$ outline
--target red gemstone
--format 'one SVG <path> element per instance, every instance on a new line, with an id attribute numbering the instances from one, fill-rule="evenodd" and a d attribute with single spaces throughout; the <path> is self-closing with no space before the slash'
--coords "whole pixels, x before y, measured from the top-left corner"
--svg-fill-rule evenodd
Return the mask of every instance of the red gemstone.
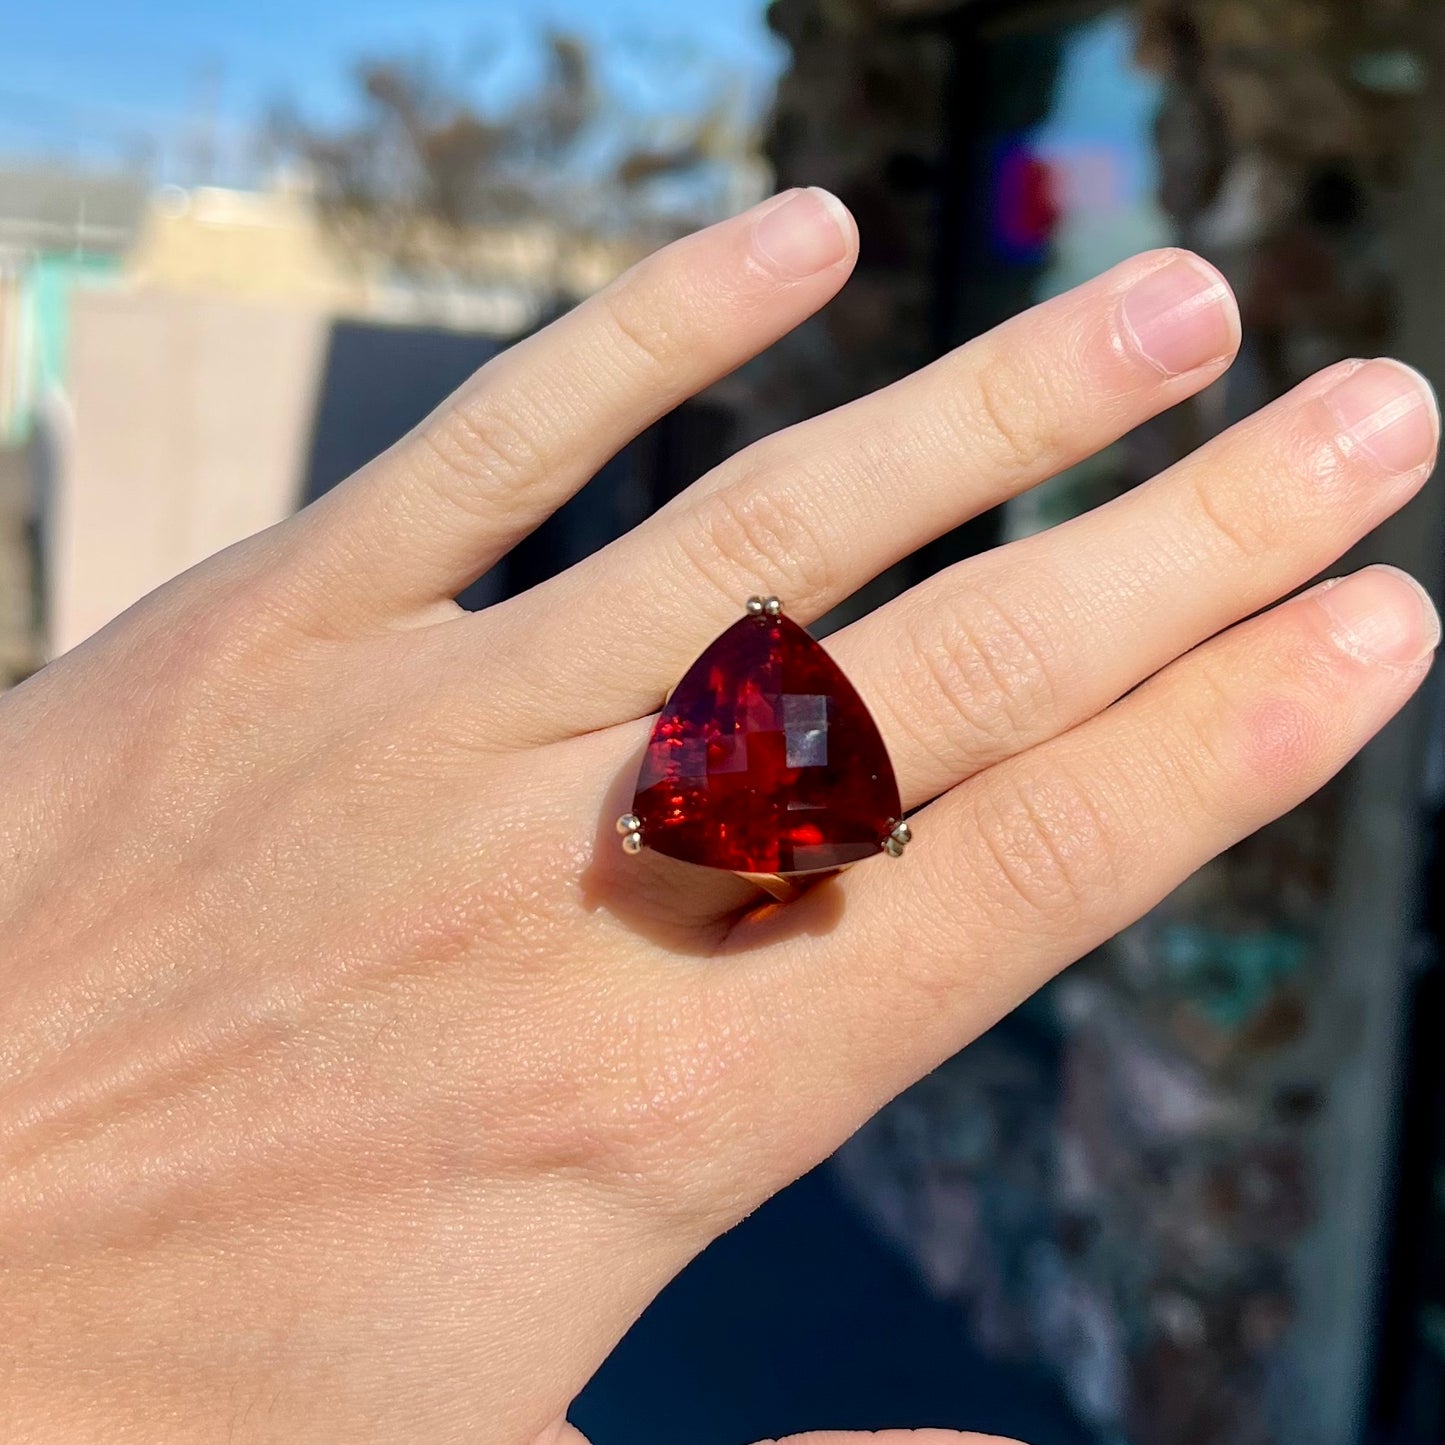
<path id="1" fill-rule="evenodd" d="M 821 646 L 787 617 L 747 616 L 729 628 L 698 658 L 675 689 L 656 724 L 640 771 L 633 808 L 647 846 L 682 861 L 741 872 L 786 873 L 832 869 L 879 852 L 902 815 L 897 782 L 881 736 L 862 699 Z"/>

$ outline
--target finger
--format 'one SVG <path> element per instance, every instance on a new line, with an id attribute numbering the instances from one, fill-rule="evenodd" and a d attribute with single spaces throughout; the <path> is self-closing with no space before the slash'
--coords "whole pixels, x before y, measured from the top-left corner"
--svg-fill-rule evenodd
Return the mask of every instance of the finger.
<path id="1" fill-rule="evenodd" d="M 796 904 L 743 921 L 728 938 L 736 967 L 713 975 L 727 1008 L 759 1019 L 770 1067 L 743 1109 L 734 1099 L 726 1106 L 749 1120 L 749 1149 L 776 1149 L 770 1159 L 749 1162 L 775 1184 L 827 1152 L 881 1103 L 983 1031 L 1060 969 L 1137 918 L 1208 859 L 1306 798 L 1340 769 L 1419 687 L 1439 638 L 1439 621 L 1420 588 L 1392 568 L 1373 568 L 1308 593 L 1207 643 L 1089 722 L 966 782 L 918 815 L 915 841 L 902 862 L 868 864 Z"/>
<path id="2" fill-rule="evenodd" d="M 1309 581 L 1419 490 L 1432 468 L 1439 437 L 1439 418 L 1428 383 L 1398 362 L 1379 361 L 1334 367 L 1148 484 L 1091 513 L 947 570 L 831 639 L 828 646 L 850 676 L 861 682 L 890 745 L 906 807 L 913 808 L 969 775 L 1085 720 L 1197 643 Z"/>
<path id="3" fill-rule="evenodd" d="M 547 1427 L 533 1440 L 533 1445 L 589 1445 L 588 1441 L 578 1430 L 564 1419 L 559 1419 Z"/>
<path id="4" fill-rule="evenodd" d="M 397 446 L 303 513 L 295 536 L 318 595 L 372 616 L 428 607 L 459 592 L 576 491 L 607 459 L 659 416 L 787 333 L 837 292 L 856 257 L 856 229 L 842 205 L 825 191 L 808 190 L 789 193 L 654 253 L 559 321 L 498 356 Z"/>
<path id="5" fill-rule="evenodd" d="M 876 1432 L 847 1432 L 825 1431 L 782 1437 L 776 1441 L 759 1443 L 762 1445 L 1017 1445 L 1001 1438 L 939 1429 L 887 1430 Z M 587 1439 L 574 1427 L 560 1421 L 538 1438 L 534 1445 L 588 1445 Z"/>
<path id="6" fill-rule="evenodd" d="M 823 1431 L 783 1437 L 775 1442 L 762 1442 L 762 1445 L 1018 1445 L 998 1437 L 940 1429 L 905 1430 L 871 1432 L 847 1432 Z"/>
<path id="7" fill-rule="evenodd" d="M 890 388 L 777 435 L 740 454 L 618 544 L 487 616 L 488 644 L 505 655 L 501 689 L 490 704 L 545 725 L 556 716 L 577 732 L 648 712 L 710 638 L 733 619 L 750 593 L 777 594 L 800 621 L 812 619 L 889 565 L 962 521 L 1074 463 L 1218 377 L 1238 344 L 1234 302 L 1220 274 L 1188 253 L 1162 252 L 1137 258 L 1067 295 L 1051 300 Z"/>

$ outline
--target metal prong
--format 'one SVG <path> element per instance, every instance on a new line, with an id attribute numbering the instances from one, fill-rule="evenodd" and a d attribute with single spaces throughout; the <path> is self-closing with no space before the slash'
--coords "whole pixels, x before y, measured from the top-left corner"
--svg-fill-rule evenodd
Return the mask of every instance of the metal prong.
<path id="1" fill-rule="evenodd" d="M 642 833 L 634 831 L 627 834 L 622 838 L 622 846 L 625 853 L 629 855 L 637 855 L 643 847 Z"/>
<path id="2" fill-rule="evenodd" d="M 884 848 L 890 858 L 899 858 L 903 856 L 904 852 L 904 845 L 894 837 L 890 836 L 884 843 Z"/>
<path id="3" fill-rule="evenodd" d="M 902 845 L 906 845 L 913 840 L 911 830 L 906 821 L 900 821 L 892 831 L 891 837 L 896 840 Z"/>
<path id="4" fill-rule="evenodd" d="M 626 813 L 617 820 L 616 827 L 619 834 L 626 834 L 640 831 L 642 825 L 640 820 L 635 814 Z"/>
<path id="5" fill-rule="evenodd" d="M 759 616 L 763 614 L 765 609 L 765 599 L 760 596 L 753 596 L 747 599 L 746 608 L 747 613 L 752 616 Z"/>
<path id="6" fill-rule="evenodd" d="M 763 610 L 768 617 L 775 618 L 781 614 L 782 604 L 776 596 L 767 596 L 763 601 Z"/>

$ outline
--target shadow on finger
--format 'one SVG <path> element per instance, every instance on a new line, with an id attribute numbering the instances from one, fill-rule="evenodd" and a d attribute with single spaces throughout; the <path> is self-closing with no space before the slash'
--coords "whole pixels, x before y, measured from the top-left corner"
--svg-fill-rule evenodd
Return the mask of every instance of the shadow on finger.
<path id="1" fill-rule="evenodd" d="M 607 911 L 637 935 L 674 951 L 710 958 L 719 952 L 730 935 L 737 936 L 740 923 L 768 918 L 767 939 L 772 946 L 794 934 L 827 934 L 841 920 L 845 894 L 830 877 L 807 889 L 807 908 L 773 901 L 752 882 L 730 872 L 681 862 L 646 848 L 631 856 L 624 851 L 616 826 L 617 819 L 630 810 L 642 752 L 640 748 L 632 753 L 609 785 L 595 831 L 592 861 L 581 876 L 582 902 L 587 911 Z"/>

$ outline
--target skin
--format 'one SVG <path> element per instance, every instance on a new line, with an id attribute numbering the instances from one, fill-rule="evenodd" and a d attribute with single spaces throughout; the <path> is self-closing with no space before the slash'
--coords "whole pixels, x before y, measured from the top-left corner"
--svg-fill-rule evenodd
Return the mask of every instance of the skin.
<path id="1" fill-rule="evenodd" d="M 661 694 L 752 593 L 778 593 L 805 623 L 917 545 L 1093 451 L 1221 375 L 1239 339 L 1234 304 L 1217 273 L 1179 252 L 1141 256 L 876 395 L 748 448 L 616 545 L 532 592 L 470 617 L 450 600 L 658 415 L 778 338 L 839 290 L 857 254 L 853 223 L 830 196 L 795 192 L 661 251 L 596 298 L 490 364 L 407 439 L 312 507 L 172 582 L 0 702 L 0 1271 L 0 1438 L 22 1445 L 391 1442 L 575 1445 L 566 1406 L 658 1289 L 715 1236 L 828 1153 L 872 1112 L 1226 847 L 1316 790 L 1404 704 L 1428 670 L 1440 627 L 1418 587 L 1385 568 L 1281 602 L 1419 490 L 1433 465 L 1439 423 L 1427 387 L 1391 362 L 1338 366 L 1100 512 L 948 570 L 829 640 L 885 731 L 916 836 L 903 862 L 873 861 L 781 908 L 734 878 L 621 851 L 613 829 Z M 874 1445 L 954 1445 L 966 1437 L 928 1431 Z"/>

